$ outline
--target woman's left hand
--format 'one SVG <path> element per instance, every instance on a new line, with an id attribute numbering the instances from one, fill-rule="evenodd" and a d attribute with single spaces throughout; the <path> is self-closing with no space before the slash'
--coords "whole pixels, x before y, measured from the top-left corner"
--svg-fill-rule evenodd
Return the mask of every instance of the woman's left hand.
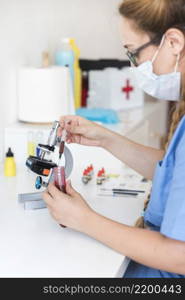
<path id="1" fill-rule="evenodd" d="M 85 228 L 86 224 L 93 213 L 93 211 L 80 194 L 72 188 L 70 180 L 66 184 L 66 194 L 60 191 L 55 187 L 53 183 L 49 185 L 47 189 L 43 194 L 43 198 L 46 203 L 49 210 L 52 216 L 58 223 L 66 226 L 73 229 L 83 232 Z"/>

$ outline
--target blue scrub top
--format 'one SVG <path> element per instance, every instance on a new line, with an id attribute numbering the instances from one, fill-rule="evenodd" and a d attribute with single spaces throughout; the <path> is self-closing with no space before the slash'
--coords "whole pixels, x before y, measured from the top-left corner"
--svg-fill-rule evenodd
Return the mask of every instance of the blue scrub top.
<path id="1" fill-rule="evenodd" d="M 144 215 L 145 222 L 151 230 L 154 230 L 169 238 L 185 242 L 185 115 L 181 120 L 177 128 L 166 153 L 163 160 L 158 162 L 154 176 L 152 188 L 151 199 Z M 124 275 L 124 278 L 161 278 L 159 277 L 168 278 L 185 278 L 185 275 L 170 273 L 164 271 L 151 268 L 137 263 L 133 261 L 131 261 Z"/>

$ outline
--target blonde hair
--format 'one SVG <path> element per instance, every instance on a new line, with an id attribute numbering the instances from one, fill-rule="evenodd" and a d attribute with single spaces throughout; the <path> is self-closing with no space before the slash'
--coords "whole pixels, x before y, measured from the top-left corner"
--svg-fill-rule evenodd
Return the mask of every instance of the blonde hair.
<path id="1" fill-rule="evenodd" d="M 125 17 L 133 21 L 133 23 L 138 30 L 145 32 L 152 38 L 161 38 L 169 28 L 177 28 L 185 34 L 185 0 L 124 0 L 124 2 L 120 5 L 119 10 L 120 14 Z M 166 151 L 177 127 L 180 121 L 185 114 L 185 74 L 182 80 L 181 96 L 181 100 L 177 105 L 172 117 L 169 133 L 167 138 Z M 144 228 L 145 226 L 143 216 L 136 221 L 136 226 Z M 150 199 L 150 195 L 145 202 L 144 209 L 145 211 Z"/>

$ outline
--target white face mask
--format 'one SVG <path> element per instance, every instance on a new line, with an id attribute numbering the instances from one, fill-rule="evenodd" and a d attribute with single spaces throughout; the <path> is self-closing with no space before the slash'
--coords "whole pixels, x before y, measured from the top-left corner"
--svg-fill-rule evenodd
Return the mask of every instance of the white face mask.
<path id="1" fill-rule="evenodd" d="M 137 67 L 132 67 L 131 69 L 135 76 L 139 87 L 145 92 L 153 97 L 154 97 L 160 100 L 165 100 L 176 101 L 180 100 L 181 86 L 181 73 L 177 71 L 179 63 L 180 55 L 178 55 L 177 60 L 177 62 L 173 73 L 171 73 L 160 75 L 156 75 L 153 71 L 153 63 L 155 60 L 163 44 L 165 37 L 164 35 L 161 42 L 161 43 L 152 60 L 151 61 L 147 61 L 143 63 Z"/>

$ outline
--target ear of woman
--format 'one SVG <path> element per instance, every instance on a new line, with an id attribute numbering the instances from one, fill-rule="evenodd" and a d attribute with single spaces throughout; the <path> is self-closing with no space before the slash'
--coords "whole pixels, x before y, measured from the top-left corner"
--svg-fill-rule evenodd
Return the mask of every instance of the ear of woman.
<path id="1" fill-rule="evenodd" d="M 165 39 L 167 46 L 168 44 L 169 49 L 174 56 L 180 55 L 184 50 L 185 48 L 185 37 L 183 33 L 183 32 L 178 29 L 174 28 L 170 28 L 165 34 Z"/>

